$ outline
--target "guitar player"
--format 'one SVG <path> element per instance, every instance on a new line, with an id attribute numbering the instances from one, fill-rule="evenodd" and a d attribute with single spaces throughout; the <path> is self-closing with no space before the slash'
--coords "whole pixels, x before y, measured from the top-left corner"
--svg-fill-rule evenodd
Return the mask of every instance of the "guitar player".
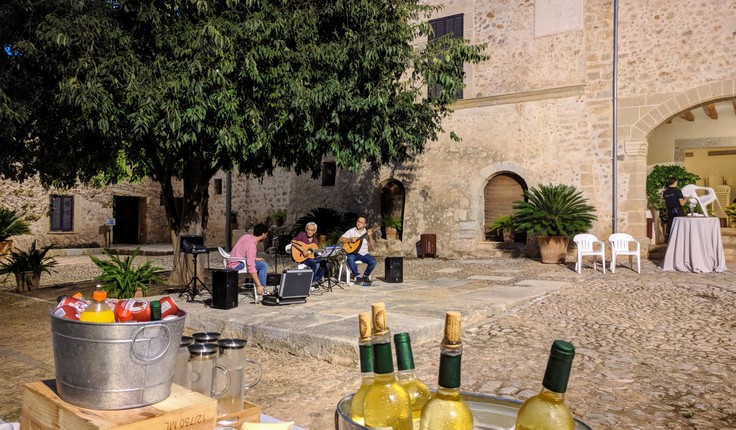
<path id="1" fill-rule="evenodd" d="M 366 229 L 366 218 L 363 216 L 359 216 L 356 221 L 356 227 L 352 228 L 344 233 L 339 240 L 348 253 L 347 258 L 347 264 L 356 283 L 361 283 L 365 286 L 371 286 L 370 275 L 376 265 L 376 259 L 369 253 L 374 247 L 374 240 L 372 236 L 373 231 L 380 226 L 377 226 L 372 229 Z M 362 277 L 359 277 L 356 261 L 364 262 L 367 266 Z"/>
<path id="2" fill-rule="evenodd" d="M 304 231 L 299 233 L 292 241 L 292 255 L 296 261 L 307 266 L 314 272 L 313 283 L 321 282 L 325 272 L 325 267 L 321 262 L 322 259 L 315 255 L 316 250 L 320 248 L 317 234 L 318 226 L 313 221 L 306 224 Z M 303 261 L 298 261 L 303 259 Z"/>

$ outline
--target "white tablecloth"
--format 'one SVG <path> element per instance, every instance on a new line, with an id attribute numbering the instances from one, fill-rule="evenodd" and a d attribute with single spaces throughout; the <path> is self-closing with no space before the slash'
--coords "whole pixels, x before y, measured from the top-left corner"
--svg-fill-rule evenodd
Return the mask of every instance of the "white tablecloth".
<path id="1" fill-rule="evenodd" d="M 673 224 L 662 270 L 668 271 L 711 272 L 724 272 L 726 268 L 719 218 L 715 217 L 678 217 L 673 220 Z"/>

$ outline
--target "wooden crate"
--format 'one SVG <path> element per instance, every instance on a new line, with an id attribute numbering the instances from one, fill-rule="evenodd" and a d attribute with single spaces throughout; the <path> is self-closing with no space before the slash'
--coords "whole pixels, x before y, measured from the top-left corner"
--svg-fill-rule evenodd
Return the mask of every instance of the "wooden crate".
<path id="1" fill-rule="evenodd" d="M 218 422 L 222 422 L 223 424 L 237 429 L 241 428 L 244 422 L 260 422 L 260 407 L 247 401 L 244 401 L 243 410 L 238 412 L 226 415 L 217 419 Z M 224 423 L 232 420 L 238 420 L 233 423 Z"/>
<path id="2" fill-rule="evenodd" d="M 216 400 L 174 384 L 170 396 L 164 401 L 144 407 L 124 410 L 110 411 L 81 408 L 65 402 L 57 396 L 55 379 L 26 384 L 22 389 L 20 422 L 22 430 L 182 430 L 211 430 L 215 427 L 217 419 L 217 404 Z"/>

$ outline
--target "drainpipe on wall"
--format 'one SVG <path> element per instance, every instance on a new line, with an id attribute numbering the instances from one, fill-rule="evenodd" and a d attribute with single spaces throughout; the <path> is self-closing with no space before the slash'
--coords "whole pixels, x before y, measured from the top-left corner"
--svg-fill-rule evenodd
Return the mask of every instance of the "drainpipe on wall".
<path id="1" fill-rule="evenodd" d="M 618 31 L 618 0 L 613 0 L 614 11 L 613 20 L 613 58 L 612 81 L 612 98 L 613 120 L 612 147 L 612 233 L 617 233 L 617 143 L 617 69 L 618 49 L 617 45 Z"/>
<path id="2" fill-rule="evenodd" d="M 228 251 L 232 249 L 231 245 L 232 241 L 231 218 L 231 199 L 232 195 L 231 190 L 231 172 L 226 172 L 226 186 L 225 215 L 226 219 L 225 226 L 225 244 Z"/>

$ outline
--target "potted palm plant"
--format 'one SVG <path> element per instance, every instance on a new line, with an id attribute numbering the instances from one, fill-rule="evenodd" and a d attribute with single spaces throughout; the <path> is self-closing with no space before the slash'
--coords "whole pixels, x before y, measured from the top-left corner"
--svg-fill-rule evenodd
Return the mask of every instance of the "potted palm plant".
<path id="1" fill-rule="evenodd" d="M 490 227 L 490 232 L 502 237 L 505 242 L 513 242 L 514 238 L 514 221 L 513 216 L 509 215 L 503 215 L 495 220 Z"/>
<path id="2" fill-rule="evenodd" d="M 133 298 L 137 293 L 144 296 L 151 284 L 162 284 L 166 281 L 156 274 L 163 269 L 152 264 L 151 260 L 147 260 L 144 264 L 137 266 L 133 266 L 133 261 L 140 251 L 139 247 L 134 252 L 122 259 L 116 255 L 111 254 L 107 249 L 102 251 L 110 260 L 105 260 L 93 256 L 89 256 L 95 265 L 102 271 L 94 280 L 101 282 L 102 289 L 106 291 L 110 297 L 121 299 Z"/>
<path id="3" fill-rule="evenodd" d="M 30 233 L 29 226 L 27 222 L 19 217 L 15 211 L 4 208 L 0 208 L 0 256 L 4 255 L 12 249 L 12 242 L 9 238 L 13 236 Z"/>
<path id="4" fill-rule="evenodd" d="M 12 250 L 7 258 L 0 265 L 0 275 L 5 275 L 14 274 L 16 281 L 16 292 L 23 292 L 38 288 L 40 284 L 40 278 L 42 273 L 52 273 L 54 267 L 57 263 L 53 257 L 47 256 L 48 251 L 53 248 L 53 244 L 40 249 L 36 247 L 35 240 L 28 251 L 18 250 Z"/>
<path id="5" fill-rule="evenodd" d="M 568 243 L 571 236 L 588 231 L 596 218 L 594 214 L 595 210 L 575 187 L 561 184 L 557 185 L 550 184 L 532 188 L 524 192 L 525 201 L 516 201 L 514 207 L 514 226 L 516 231 L 538 234 L 537 238 L 540 249 L 542 263 L 557 263 L 565 258 Z"/>
<path id="6" fill-rule="evenodd" d="M 402 229 L 402 223 L 401 218 L 388 213 L 382 215 L 382 218 L 385 231 L 386 239 L 390 240 L 394 240 L 398 238 L 398 231 Z"/>

